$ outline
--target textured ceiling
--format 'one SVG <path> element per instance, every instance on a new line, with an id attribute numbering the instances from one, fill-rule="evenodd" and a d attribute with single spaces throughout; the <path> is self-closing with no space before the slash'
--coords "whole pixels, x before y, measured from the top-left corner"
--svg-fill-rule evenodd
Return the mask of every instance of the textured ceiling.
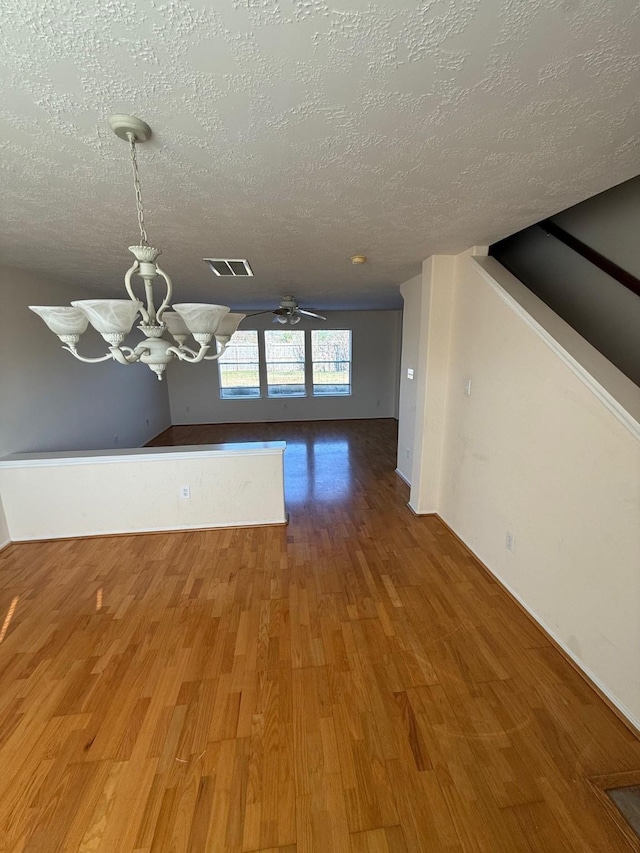
<path id="1" fill-rule="evenodd" d="M 121 277 L 130 260 L 126 247 L 137 239 L 127 147 L 111 133 L 105 119 L 113 112 L 133 112 L 151 124 L 155 136 L 139 152 L 150 242 L 163 249 L 162 263 L 173 277 L 179 299 L 203 299 L 250 307 L 269 307 L 283 293 L 293 292 L 306 307 L 398 307 L 398 284 L 417 273 L 422 258 L 493 241 L 636 174 L 639 170 L 640 6 L 636 0 L 431 0 L 421 3 L 356 0 L 45 0 L 3 0 L 0 45 L 1 250 L 3 263 L 27 267 L 118 294 Z M 227 281 L 214 277 L 200 258 L 204 256 L 248 257 L 257 277 Z M 366 253 L 369 263 L 355 268 L 348 260 L 353 253 Z"/>

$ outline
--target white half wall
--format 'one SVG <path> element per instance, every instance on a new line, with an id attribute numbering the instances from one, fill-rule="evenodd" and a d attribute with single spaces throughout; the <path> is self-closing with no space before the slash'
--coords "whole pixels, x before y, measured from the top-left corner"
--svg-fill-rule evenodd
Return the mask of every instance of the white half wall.
<path id="1" fill-rule="evenodd" d="M 640 727 L 640 482 L 640 390 L 494 260 L 462 254 L 439 286 L 454 289 L 444 410 L 430 413 L 444 422 L 439 494 L 434 509 L 636 727 Z M 513 552 L 506 548 L 507 530 L 514 536 Z M 430 484 L 423 480 L 418 500 L 429 492 Z M 465 394 L 465 380 L 471 379 L 471 396 Z M 428 329 L 429 318 L 423 308 L 422 324 Z M 436 409 L 444 404 L 442 398 L 435 398 Z"/>
<path id="2" fill-rule="evenodd" d="M 270 398 L 231 400 L 220 400 L 217 363 L 211 361 L 192 366 L 176 363 L 169 366 L 167 372 L 172 424 L 275 422 L 283 421 L 376 418 L 398 417 L 398 384 L 402 315 L 401 311 L 344 311 L 340 312 L 324 312 L 327 322 L 307 318 L 294 328 L 352 329 L 352 394 L 348 397 L 306 397 L 282 399 Z M 241 329 L 274 329 L 272 314 L 246 318 Z"/>
<path id="3" fill-rule="evenodd" d="M 104 454 L 100 452 L 35 454 L 19 454 L 0 459 L 0 487 L 5 497 L 6 516 L 12 541 L 17 541 L 113 534 L 286 523 L 283 460 L 286 442 L 254 442 L 237 444 L 189 446 L 177 448 L 148 448 Z M 188 497 L 181 495 L 187 487 Z"/>
<path id="4" fill-rule="evenodd" d="M 153 373 L 143 365 L 122 366 L 115 363 L 83 364 L 61 349 L 61 342 L 27 306 L 31 304 L 65 305 L 72 299 L 95 297 L 95 292 L 64 286 L 23 271 L 0 268 L 0 291 L 3 307 L 0 317 L 0 397 L 2 408 L 0 427 L 0 456 L 15 452 L 92 449 L 140 446 L 171 424 L 166 383 L 158 381 Z M 83 354 L 94 355 L 104 354 L 106 345 L 90 326 L 79 347 Z"/>

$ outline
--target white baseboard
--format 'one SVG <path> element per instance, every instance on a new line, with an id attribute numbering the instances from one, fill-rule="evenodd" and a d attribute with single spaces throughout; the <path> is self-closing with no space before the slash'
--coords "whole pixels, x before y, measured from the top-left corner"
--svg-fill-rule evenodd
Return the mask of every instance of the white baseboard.
<path id="1" fill-rule="evenodd" d="M 0 551 L 1 551 L 7 547 L 11 544 L 12 544 L 12 540 L 9 539 L 3 542 L 0 542 Z"/>
<path id="2" fill-rule="evenodd" d="M 410 500 L 407 505 L 414 515 L 419 517 L 436 516 L 440 518 L 436 510 L 425 510 L 419 509 L 415 506 L 414 506 Z"/>
<path id="3" fill-rule="evenodd" d="M 397 468 L 396 467 L 395 472 L 409 487 L 411 487 L 411 483 L 405 475 Z"/>
<path id="4" fill-rule="evenodd" d="M 276 526 L 284 526 L 289 523 L 288 512 L 283 519 L 271 519 L 259 521 L 249 521 L 245 520 L 231 521 L 220 524 L 192 525 L 183 525 L 148 527 L 132 529 L 114 529 L 99 531 L 78 531 L 71 534 L 34 536 L 15 539 L 11 543 L 24 543 L 31 542 L 94 538 L 99 537 L 144 535 L 149 534 L 183 532 L 198 532 L 236 528 L 246 528 Z"/>
<path id="5" fill-rule="evenodd" d="M 538 615 L 508 583 L 488 566 L 453 528 L 438 515 L 440 519 L 454 534 L 474 557 L 519 604 L 522 608 L 543 631 L 575 665 L 577 669 L 585 675 L 587 680 L 593 684 L 629 723 L 636 731 L 640 731 L 640 718 L 636 717 L 601 680 L 565 643 Z"/>
<path id="6" fill-rule="evenodd" d="M 587 677 L 637 730 L 640 730 L 640 721 L 610 690 L 590 668 L 579 658 L 575 654 L 558 636 L 526 603 L 502 578 L 491 572 L 517 601 L 521 606 L 531 617 L 553 640 L 574 663 Z"/>

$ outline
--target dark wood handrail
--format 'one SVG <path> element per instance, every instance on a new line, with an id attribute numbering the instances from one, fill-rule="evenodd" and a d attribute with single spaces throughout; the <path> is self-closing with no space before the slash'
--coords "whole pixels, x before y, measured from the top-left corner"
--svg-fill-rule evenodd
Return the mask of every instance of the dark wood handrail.
<path id="1" fill-rule="evenodd" d="M 546 219 L 539 223 L 540 227 L 548 234 L 556 238 L 633 292 L 640 297 L 640 280 L 566 231 L 550 219 Z"/>

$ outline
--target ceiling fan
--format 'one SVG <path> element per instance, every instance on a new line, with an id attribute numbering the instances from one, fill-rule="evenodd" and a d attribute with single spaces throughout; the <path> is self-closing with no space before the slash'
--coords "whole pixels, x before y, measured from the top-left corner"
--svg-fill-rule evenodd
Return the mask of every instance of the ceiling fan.
<path id="1" fill-rule="evenodd" d="M 282 297 L 278 308 L 271 311 L 264 311 L 249 316 L 257 316 L 261 314 L 271 313 L 275 315 L 273 322 L 277 322 L 283 324 L 297 324 L 305 316 L 311 317 L 316 319 L 325 320 L 327 318 L 314 312 L 308 311 L 300 308 L 297 299 L 293 296 L 287 295 Z"/>

